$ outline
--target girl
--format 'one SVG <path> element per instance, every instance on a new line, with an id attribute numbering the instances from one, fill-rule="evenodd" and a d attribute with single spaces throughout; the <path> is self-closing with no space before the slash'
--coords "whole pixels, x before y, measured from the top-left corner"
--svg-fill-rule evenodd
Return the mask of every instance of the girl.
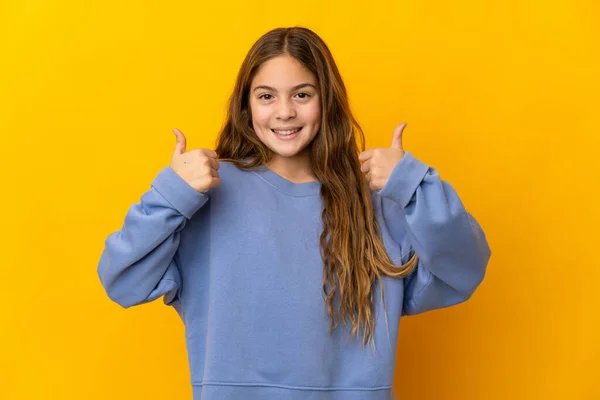
<path id="1" fill-rule="evenodd" d="M 393 400 L 392 385 L 400 315 L 414 314 L 467 301 L 483 278 L 490 252 L 481 228 L 465 209 L 452 187 L 441 179 L 437 172 L 402 148 L 403 123 L 393 133 L 390 148 L 374 149 L 359 153 L 357 138 L 364 149 L 364 135 L 350 112 L 345 86 L 326 44 L 313 32 L 305 28 L 273 29 L 256 41 L 243 62 L 230 100 L 226 123 L 219 137 L 216 152 L 206 149 L 186 150 L 185 136 L 175 129 L 177 143 L 170 165 L 159 172 L 140 202 L 131 207 L 120 230 L 108 236 L 98 269 L 99 277 L 109 297 L 125 308 L 163 298 L 165 303 L 175 308 L 185 324 L 194 400 L 274 400 Z"/>

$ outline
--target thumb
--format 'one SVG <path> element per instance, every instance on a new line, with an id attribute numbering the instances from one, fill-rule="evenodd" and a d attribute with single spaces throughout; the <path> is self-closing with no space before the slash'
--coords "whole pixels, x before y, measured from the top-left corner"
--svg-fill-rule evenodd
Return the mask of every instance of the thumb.
<path id="1" fill-rule="evenodd" d="M 186 152 L 186 139 L 183 133 L 177 129 L 175 128 L 173 131 L 176 137 L 175 155 L 176 154 L 182 154 Z"/>
<path id="2" fill-rule="evenodd" d="M 394 148 L 398 149 L 403 150 L 402 137 L 403 131 L 407 125 L 405 122 L 404 122 L 399 125 L 396 128 L 393 133 L 392 139 L 392 143 L 391 147 Z"/>

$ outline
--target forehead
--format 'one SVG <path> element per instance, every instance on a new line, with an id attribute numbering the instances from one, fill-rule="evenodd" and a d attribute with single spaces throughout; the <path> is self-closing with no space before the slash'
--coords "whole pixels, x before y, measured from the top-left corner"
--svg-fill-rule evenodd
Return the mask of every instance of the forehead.
<path id="1" fill-rule="evenodd" d="M 311 83 L 316 86 L 316 79 L 314 75 L 296 59 L 287 55 L 282 55 L 270 59 L 261 65 L 252 82 L 252 87 L 260 85 L 266 85 L 277 88 L 282 88 L 292 87 L 304 83 Z"/>

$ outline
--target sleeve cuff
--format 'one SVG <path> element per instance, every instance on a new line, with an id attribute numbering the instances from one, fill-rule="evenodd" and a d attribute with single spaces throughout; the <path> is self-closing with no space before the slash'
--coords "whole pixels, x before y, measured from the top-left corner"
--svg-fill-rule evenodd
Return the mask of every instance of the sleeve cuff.
<path id="1" fill-rule="evenodd" d="M 410 152 L 405 152 L 404 156 L 394 168 L 385 186 L 379 191 L 379 195 L 391 199 L 403 207 L 407 206 L 411 200 L 416 190 L 429 170 L 429 166 L 416 158 Z"/>
<path id="2" fill-rule="evenodd" d="M 189 219 L 205 204 L 208 199 L 208 195 L 197 191 L 178 175 L 171 167 L 167 166 L 160 171 L 151 184 L 176 210 Z"/>

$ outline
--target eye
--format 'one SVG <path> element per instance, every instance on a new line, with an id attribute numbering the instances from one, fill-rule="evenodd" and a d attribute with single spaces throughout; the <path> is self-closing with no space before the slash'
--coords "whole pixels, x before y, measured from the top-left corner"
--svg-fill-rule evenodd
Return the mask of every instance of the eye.
<path id="1" fill-rule="evenodd" d="M 302 93 L 298 93 L 297 96 L 301 99 L 306 99 L 310 97 L 310 94 L 305 92 L 300 92 Z"/>
<path id="2" fill-rule="evenodd" d="M 261 94 L 261 95 L 257 97 L 262 100 L 270 100 L 273 96 L 269 94 Z"/>

